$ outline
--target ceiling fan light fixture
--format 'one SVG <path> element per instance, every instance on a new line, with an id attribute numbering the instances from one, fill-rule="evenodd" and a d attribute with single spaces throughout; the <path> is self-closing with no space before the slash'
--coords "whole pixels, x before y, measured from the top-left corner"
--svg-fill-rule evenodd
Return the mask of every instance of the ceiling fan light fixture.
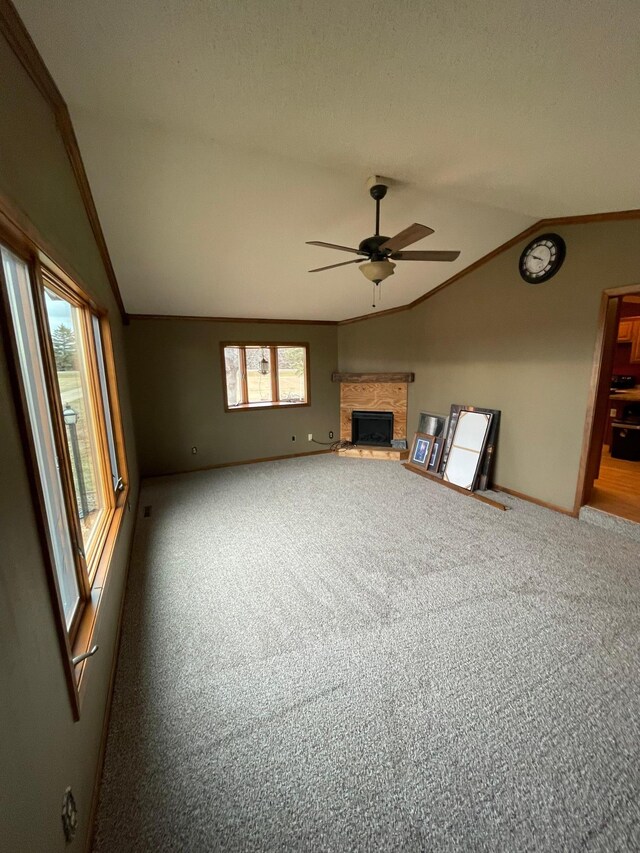
<path id="1" fill-rule="evenodd" d="M 384 280 L 394 273 L 396 264 L 388 260 L 371 261 L 360 266 L 359 269 L 368 280 L 374 282 L 378 283 Z"/>

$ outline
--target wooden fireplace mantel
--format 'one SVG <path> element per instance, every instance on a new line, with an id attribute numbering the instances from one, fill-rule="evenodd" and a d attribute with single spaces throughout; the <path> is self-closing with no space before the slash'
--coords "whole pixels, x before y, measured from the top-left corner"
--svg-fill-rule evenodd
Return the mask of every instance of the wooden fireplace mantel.
<path id="1" fill-rule="evenodd" d="M 349 383 L 410 383 L 414 381 L 414 373 L 403 373 L 399 372 L 393 373 L 346 373 L 334 372 L 332 375 L 332 382 Z"/>

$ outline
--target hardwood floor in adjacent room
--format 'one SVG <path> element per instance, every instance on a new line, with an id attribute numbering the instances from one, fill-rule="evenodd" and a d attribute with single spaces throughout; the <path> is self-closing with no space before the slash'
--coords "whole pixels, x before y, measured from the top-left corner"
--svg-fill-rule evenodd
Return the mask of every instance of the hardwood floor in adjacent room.
<path id="1" fill-rule="evenodd" d="M 598 480 L 595 481 L 592 495 L 589 505 L 597 509 L 640 523 L 640 461 L 636 462 L 612 458 L 609 452 L 609 448 L 604 446 Z"/>

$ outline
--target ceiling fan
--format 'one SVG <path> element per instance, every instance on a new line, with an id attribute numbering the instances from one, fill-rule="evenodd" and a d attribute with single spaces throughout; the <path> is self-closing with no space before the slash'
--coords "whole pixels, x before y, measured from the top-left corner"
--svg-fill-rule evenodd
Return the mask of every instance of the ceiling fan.
<path id="1" fill-rule="evenodd" d="M 389 180 L 378 176 L 374 176 L 368 180 L 369 193 L 376 203 L 376 234 L 361 241 L 357 249 L 350 247 L 318 241 L 308 241 L 307 244 L 340 250 L 359 255 L 357 259 L 313 269 L 308 272 L 317 272 L 357 263 L 362 265 L 359 270 L 374 284 L 373 293 L 373 307 L 375 307 L 376 293 L 381 282 L 393 274 L 396 264 L 392 261 L 442 261 L 451 262 L 458 258 L 460 251 L 401 251 L 406 247 L 435 232 L 432 228 L 416 223 L 412 224 L 391 238 L 380 234 L 380 203 L 387 193 Z"/>

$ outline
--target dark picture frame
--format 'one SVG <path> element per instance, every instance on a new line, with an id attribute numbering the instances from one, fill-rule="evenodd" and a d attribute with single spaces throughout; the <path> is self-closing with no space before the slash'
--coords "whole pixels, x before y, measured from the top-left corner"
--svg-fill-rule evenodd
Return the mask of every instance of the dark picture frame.
<path id="1" fill-rule="evenodd" d="M 426 471 L 430 462 L 434 444 L 436 437 L 428 433 L 415 432 L 408 463 L 412 466 L 417 469 Z"/>
<path id="2" fill-rule="evenodd" d="M 427 469 L 430 473 L 437 474 L 439 470 L 441 460 L 444 448 L 445 438 L 443 434 L 435 437 L 435 440 L 433 444 L 432 450 Z"/>
<path id="3" fill-rule="evenodd" d="M 443 453 L 441 457 L 440 467 L 444 471 L 453 439 L 459 414 L 461 410 L 467 408 L 465 404 L 452 404 L 450 408 L 450 412 L 444 446 Z"/>
<path id="4" fill-rule="evenodd" d="M 435 440 L 427 470 L 433 474 L 438 474 L 440 470 L 444 447 L 448 431 L 449 416 L 430 412 L 420 411 L 418 422 L 418 432 L 435 435 Z"/>

